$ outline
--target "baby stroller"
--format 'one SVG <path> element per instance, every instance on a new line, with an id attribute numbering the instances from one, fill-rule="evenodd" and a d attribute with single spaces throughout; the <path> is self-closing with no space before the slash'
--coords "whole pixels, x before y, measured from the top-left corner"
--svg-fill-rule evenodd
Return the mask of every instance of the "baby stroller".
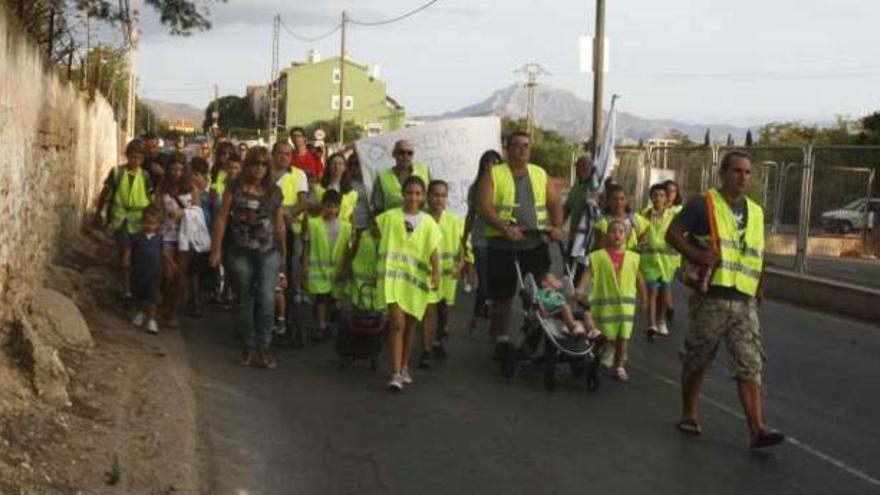
<path id="1" fill-rule="evenodd" d="M 355 288 L 356 292 L 352 299 L 352 308 L 344 312 L 341 316 L 335 346 L 336 352 L 340 359 L 340 366 L 345 367 L 357 360 L 368 360 L 371 368 L 376 369 L 378 364 L 377 359 L 381 351 L 387 324 L 384 312 L 377 309 L 375 303 L 376 287 L 375 283 L 365 284 Z"/>
<path id="2" fill-rule="evenodd" d="M 515 263 L 518 281 L 518 294 L 521 300 L 524 320 L 521 330 L 524 335 L 522 342 L 501 358 L 501 371 L 504 376 L 512 377 L 524 362 L 543 366 L 544 387 L 548 390 L 555 390 L 557 383 L 557 364 L 568 363 L 573 376 L 586 379 L 588 391 L 595 391 L 599 386 L 599 364 L 598 351 L 601 347 L 601 337 L 593 341 L 582 338 L 572 337 L 561 319 L 543 316 L 537 301 L 538 285 L 532 274 L 523 275 L 518 259 Z M 571 267 L 565 265 L 565 272 L 563 293 L 568 300 L 575 293 Z M 560 243 L 556 243 L 559 247 L 564 259 L 564 249 Z M 539 354 L 541 343 L 544 347 Z"/>

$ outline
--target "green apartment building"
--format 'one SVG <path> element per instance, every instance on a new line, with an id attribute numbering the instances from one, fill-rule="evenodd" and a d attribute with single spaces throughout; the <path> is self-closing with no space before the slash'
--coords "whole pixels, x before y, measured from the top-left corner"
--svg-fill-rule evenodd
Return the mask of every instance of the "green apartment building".
<path id="1" fill-rule="evenodd" d="M 340 103 L 343 107 L 344 120 L 351 121 L 364 128 L 365 135 L 373 135 L 402 128 L 405 121 L 404 108 L 386 94 L 386 83 L 377 77 L 376 71 L 345 58 L 345 85 L 343 98 L 340 102 L 340 58 L 336 57 L 321 61 L 315 52 L 311 52 L 307 62 L 294 62 L 282 77 L 282 87 L 287 89 L 283 95 L 284 122 L 288 131 L 293 127 L 299 126 L 304 127 L 318 120 L 334 120 L 338 118 Z"/>

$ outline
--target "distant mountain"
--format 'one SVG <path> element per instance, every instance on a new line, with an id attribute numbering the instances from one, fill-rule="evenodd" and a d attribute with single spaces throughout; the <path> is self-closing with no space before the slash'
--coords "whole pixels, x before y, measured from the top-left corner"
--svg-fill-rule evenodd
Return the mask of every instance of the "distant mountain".
<path id="1" fill-rule="evenodd" d="M 171 124 L 183 121 L 196 127 L 200 128 L 204 120 L 204 110 L 187 104 L 167 102 L 153 99 L 143 98 L 142 101 L 161 119 Z"/>
<path id="2" fill-rule="evenodd" d="M 583 140 L 591 134 L 592 110 L 592 103 L 582 99 L 570 91 L 542 85 L 537 87 L 535 96 L 536 122 L 539 127 L 553 130 L 570 139 Z M 618 112 L 617 129 L 618 140 L 632 140 L 636 142 L 645 139 L 666 137 L 670 131 L 677 130 L 686 134 L 695 142 L 702 143 L 708 128 L 713 140 L 725 140 L 730 133 L 738 144 L 744 141 L 747 128 L 723 124 L 693 124 L 670 120 L 658 120 L 643 118 L 626 112 Z M 527 90 L 519 83 L 495 92 L 486 100 L 459 110 L 426 119 L 431 120 L 476 116 L 493 115 L 514 118 L 525 118 L 527 110 Z"/>

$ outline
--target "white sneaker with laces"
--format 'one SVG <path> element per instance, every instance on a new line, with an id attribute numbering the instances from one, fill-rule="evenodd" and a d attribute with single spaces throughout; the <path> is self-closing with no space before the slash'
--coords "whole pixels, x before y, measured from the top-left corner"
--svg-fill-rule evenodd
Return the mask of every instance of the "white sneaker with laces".
<path id="1" fill-rule="evenodd" d="M 154 335 L 159 333 L 159 329 L 158 324 L 155 319 L 151 319 L 147 322 L 146 327 L 146 331 L 151 334 L 155 334 Z"/>
<path id="2" fill-rule="evenodd" d="M 616 369 L 616 375 L 618 380 L 626 382 L 629 379 L 628 374 L 626 370 L 623 366 L 621 366 Z"/>
<path id="3" fill-rule="evenodd" d="M 399 392 L 403 390 L 403 379 L 401 374 L 393 374 L 391 379 L 388 385 L 389 390 L 395 392 Z"/>
<path id="4" fill-rule="evenodd" d="M 133 325 L 139 327 L 143 325 L 145 321 L 146 317 L 145 313 L 141 312 L 137 312 L 131 321 Z"/>
<path id="5" fill-rule="evenodd" d="M 668 336 L 670 333 L 666 324 L 665 320 L 663 320 L 658 324 L 657 329 L 657 333 L 662 336 Z"/>
<path id="6" fill-rule="evenodd" d="M 406 368 L 405 367 L 400 375 L 403 383 L 408 385 L 413 383 L 413 379 L 408 368 L 409 367 Z"/>

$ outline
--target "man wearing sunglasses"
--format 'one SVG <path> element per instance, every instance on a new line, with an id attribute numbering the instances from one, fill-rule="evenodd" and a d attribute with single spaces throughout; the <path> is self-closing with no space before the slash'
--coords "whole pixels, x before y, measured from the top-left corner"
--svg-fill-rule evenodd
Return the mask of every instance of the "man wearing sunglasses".
<path id="1" fill-rule="evenodd" d="M 411 174 L 420 177 L 426 184 L 430 183 L 430 172 L 425 165 L 413 164 L 414 152 L 413 144 L 408 140 L 400 140 L 395 143 L 392 154 L 395 160 L 395 167 L 379 172 L 373 186 L 371 198 L 374 215 L 378 215 L 384 211 L 399 207 L 403 204 L 402 185 Z"/>

